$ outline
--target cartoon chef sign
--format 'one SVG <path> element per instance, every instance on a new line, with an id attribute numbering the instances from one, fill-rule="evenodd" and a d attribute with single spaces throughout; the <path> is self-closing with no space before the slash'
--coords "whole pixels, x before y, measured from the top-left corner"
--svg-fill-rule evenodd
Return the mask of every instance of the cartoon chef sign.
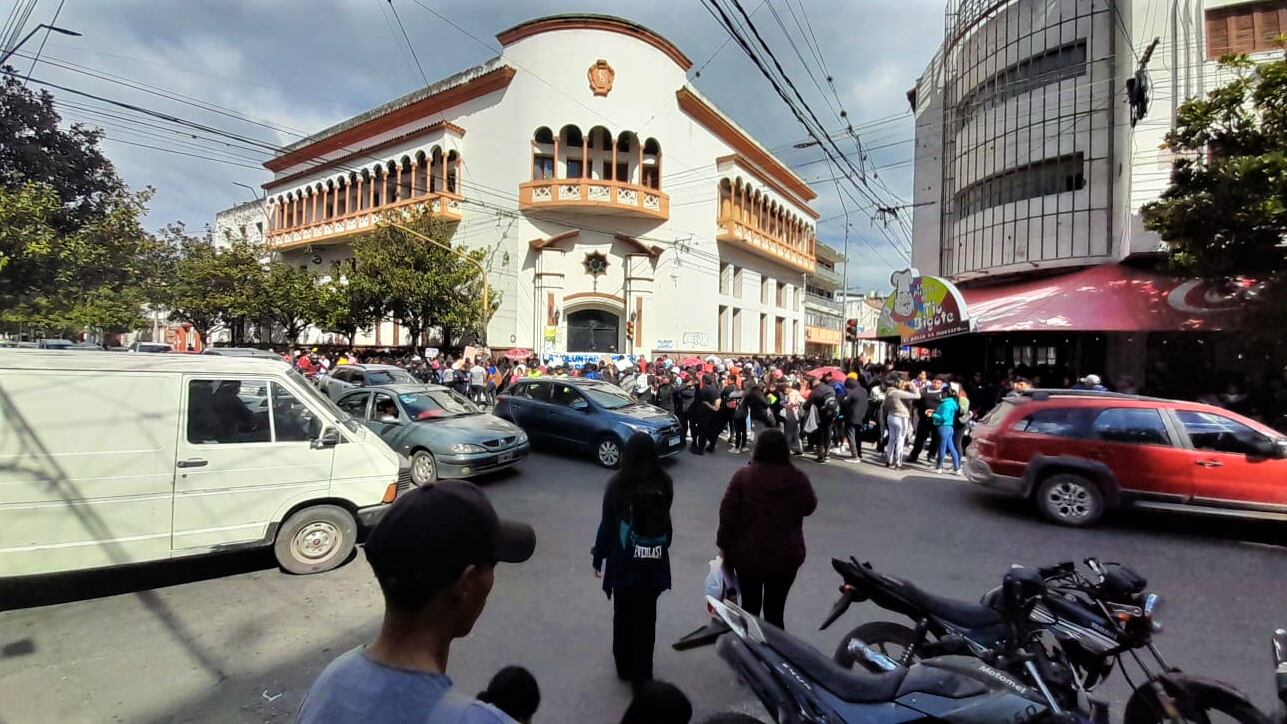
<path id="1" fill-rule="evenodd" d="M 921 276 L 916 269 L 910 268 L 892 273 L 890 280 L 894 290 L 883 306 L 877 329 L 878 337 L 899 337 L 904 344 L 922 341 L 972 331 L 973 325 L 966 312 L 966 305 L 960 293 L 952 283 L 939 277 Z"/>

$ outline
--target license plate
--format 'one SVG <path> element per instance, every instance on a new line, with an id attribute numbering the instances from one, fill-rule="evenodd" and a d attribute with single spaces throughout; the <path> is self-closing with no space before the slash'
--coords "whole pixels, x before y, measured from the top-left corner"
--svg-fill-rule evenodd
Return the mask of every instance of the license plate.
<path id="1" fill-rule="evenodd" d="M 682 440 L 680 437 L 676 436 L 668 439 L 667 445 L 672 446 L 676 446 L 681 444 Z"/>
<path id="2" fill-rule="evenodd" d="M 508 453 L 504 453 L 498 456 L 497 460 L 498 464 L 512 461 L 514 458 L 514 453 L 510 452 Z"/>

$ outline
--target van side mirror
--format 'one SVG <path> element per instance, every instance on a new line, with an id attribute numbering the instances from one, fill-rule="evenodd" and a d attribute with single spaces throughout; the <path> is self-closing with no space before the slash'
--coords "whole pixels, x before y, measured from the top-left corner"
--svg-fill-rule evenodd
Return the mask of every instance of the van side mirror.
<path id="1" fill-rule="evenodd" d="M 338 431 L 332 427 L 328 427 L 323 429 L 321 433 L 316 438 L 311 441 L 311 449 L 321 449 L 335 446 L 339 444 L 340 438 Z"/>

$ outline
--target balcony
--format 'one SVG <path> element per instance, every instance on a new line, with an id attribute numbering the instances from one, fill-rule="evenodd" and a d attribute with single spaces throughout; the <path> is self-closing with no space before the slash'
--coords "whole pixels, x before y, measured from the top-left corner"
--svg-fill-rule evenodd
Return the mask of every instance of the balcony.
<path id="1" fill-rule="evenodd" d="M 806 307 L 812 306 L 819 309 L 832 314 L 837 317 L 843 317 L 844 313 L 842 304 L 837 300 L 828 298 L 812 293 L 806 293 L 804 300 Z"/>
<path id="2" fill-rule="evenodd" d="M 843 283 L 841 275 L 834 269 L 830 269 L 819 263 L 812 275 L 818 286 L 830 290 L 838 289 Z"/>
<path id="3" fill-rule="evenodd" d="M 420 195 L 390 204 L 382 205 L 308 223 L 270 231 L 267 236 L 269 245 L 275 250 L 281 251 L 303 246 L 336 241 L 343 237 L 366 231 L 374 227 L 382 213 L 389 211 L 403 209 L 419 205 L 428 206 L 433 217 L 452 222 L 460 221 L 463 196 L 449 192 L 435 192 Z"/>
<path id="4" fill-rule="evenodd" d="M 669 198 L 667 194 L 647 186 L 617 181 L 579 178 L 535 180 L 519 185 L 519 210 L 572 210 L 588 213 L 628 215 L 664 221 L 669 219 Z"/>
<path id="5" fill-rule="evenodd" d="M 746 250 L 805 273 L 812 273 L 815 269 L 815 259 L 813 255 L 811 238 L 803 235 L 794 244 L 782 238 L 762 231 L 748 223 L 736 218 L 719 219 L 719 229 L 716 237 L 717 241 L 735 243 L 743 246 Z"/>
<path id="6" fill-rule="evenodd" d="M 843 340 L 843 334 L 841 330 L 818 326 L 806 325 L 805 330 L 805 343 L 825 345 L 840 345 Z"/>

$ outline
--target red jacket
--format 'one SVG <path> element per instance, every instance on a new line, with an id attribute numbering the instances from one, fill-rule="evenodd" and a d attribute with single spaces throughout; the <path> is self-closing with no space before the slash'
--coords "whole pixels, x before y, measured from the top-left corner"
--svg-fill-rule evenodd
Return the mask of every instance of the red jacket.
<path id="1" fill-rule="evenodd" d="M 796 571 L 804 562 L 806 553 L 802 527 L 803 519 L 816 510 L 817 500 L 807 476 L 795 467 L 752 462 L 734 473 L 721 503 L 717 545 L 724 553 L 727 562 L 735 569 L 753 570 L 761 574 L 783 574 Z"/>

